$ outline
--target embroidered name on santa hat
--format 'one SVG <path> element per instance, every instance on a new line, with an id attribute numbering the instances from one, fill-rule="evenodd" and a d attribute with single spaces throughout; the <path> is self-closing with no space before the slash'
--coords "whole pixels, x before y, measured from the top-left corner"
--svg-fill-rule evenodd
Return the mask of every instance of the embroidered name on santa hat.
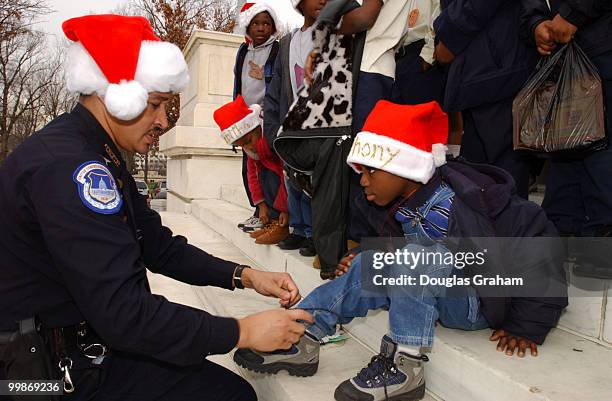
<path id="1" fill-rule="evenodd" d="M 62 26 L 65 36 L 73 42 L 68 49 L 66 65 L 66 79 L 67 87 L 70 92 L 86 95 L 97 94 L 104 98 L 105 106 L 110 114 L 121 120 L 131 120 L 139 116 L 146 108 L 149 92 L 170 92 L 177 93 L 189 83 L 188 69 L 181 50 L 171 43 L 161 41 L 154 33 L 146 17 L 109 15 L 90 15 L 71 19 L 64 22 Z"/>
<path id="2" fill-rule="evenodd" d="M 228 145 L 231 145 L 238 140 L 261 125 L 262 121 L 260 116 L 261 112 L 261 106 L 255 104 L 248 106 L 240 94 L 235 100 L 222 106 L 213 113 L 213 117 L 221 131 L 220 135 L 225 140 Z"/>
<path id="3" fill-rule="evenodd" d="M 386 171 L 398 176 L 423 183 L 428 183 L 437 168 L 445 163 L 444 148 L 448 134 L 448 117 L 442 110 L 437 102 L 433 102 L 417 105 L 399 105 L 382 99 L 376 105 L 368 117 L 361 132 L 355 138 L 352 148 L 346 162 L 359 173 L 359 165 L 366 166 Z M 442 155 L 438 154 L 441 146 Z"/>

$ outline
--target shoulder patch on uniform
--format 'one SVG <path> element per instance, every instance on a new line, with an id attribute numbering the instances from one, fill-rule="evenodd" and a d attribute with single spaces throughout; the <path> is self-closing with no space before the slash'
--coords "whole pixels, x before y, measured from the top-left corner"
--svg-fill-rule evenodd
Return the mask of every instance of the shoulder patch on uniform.
<path id="1" fill-rule="evenodd" d="M 84 205 L 94 212 L 105 214 L 115 214 L 121 209 L 122 203 L 122 198 L 117 186 L 114 178 L 108 169 L 104 165 L 97 161 L 88 161 L 79 166 L 74 172 L 73 179 L 78 187 L 79 195 Z"/>

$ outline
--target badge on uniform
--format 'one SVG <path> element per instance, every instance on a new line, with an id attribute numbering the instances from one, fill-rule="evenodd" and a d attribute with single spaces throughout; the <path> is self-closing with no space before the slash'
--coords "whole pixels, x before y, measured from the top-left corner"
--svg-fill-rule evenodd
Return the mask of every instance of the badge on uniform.
<path id="1" fill-rule="evenodd" d="M 112 214 L 116 213 L 121 209 L 122 203 L 122 198 L 118 189 L 114 178 L 108 169 L 98 161 L 88 161 L 77 168 L 74 173 L 73 178 L 78 187 L 79 195 L 84 205 L 94 212 L 105 214 Z"/>

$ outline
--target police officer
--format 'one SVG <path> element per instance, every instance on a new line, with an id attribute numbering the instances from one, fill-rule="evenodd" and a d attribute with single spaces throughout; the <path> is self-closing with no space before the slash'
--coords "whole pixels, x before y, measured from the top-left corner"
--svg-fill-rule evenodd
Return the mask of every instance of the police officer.
<path id="1" fill-rule="evenodd" d="M 236 346 L 264 351 L 286 348 L 300 339 L 305 327 L 295 320 L 313 321 L 306 312 L 281 309 L 267 311 L 238 320 L 214 316 L 204 311 L 176 304 L 150 292 L 145 268 L 193 285 L 210 285 L 228 289 L 253 288 L 260 294 L 279 298 L 281 306 L 290 307 L 301 299 L 296 285 L 287 274 L 263 272 L 214 257 L 193 246 L 161 224 L 160 216 L 148 207 L 145 198 L 139 195 L 118 149 L 145 154 L 158 133 L 167 127 L 166 108 L 171 96 L 188 83 L 187 66 L 178 47 L 158 40 L 145 18 L 110 15 L 94 15 L 67 20 L 62 27 L 71 44 L 66 65 L 67 88 L 81 95 L 77 106 L 30 137 L 7 158 L 0 171 L 0 333 L 18 333 L 24 322 L 35 318 L 37 331 L 47 344 L 52 362 L 50 376 L 62 378 L 70 400 L 253 400 L 257 398 L 249 384 L 240 377 L 206 359 L 207 355 L 227 353 Z M 10 361 L 0 353 L 9 377 L 13 366 L 19 366 L 19 356 Z"/>

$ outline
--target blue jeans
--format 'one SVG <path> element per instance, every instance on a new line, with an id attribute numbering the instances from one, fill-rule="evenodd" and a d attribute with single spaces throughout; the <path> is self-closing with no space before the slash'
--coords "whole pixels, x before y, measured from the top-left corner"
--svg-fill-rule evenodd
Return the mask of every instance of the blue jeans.
<path id="1" fill-rule="evenodd" d="M 289 225 L 293 230 L 293 234 L 302 236 L 308 238 L 312 238 L 312 218 L 310 198 L 302 192 L 295 189 L 291 184 L 287 178 L 285 178 L 285 183 L 288 195 L 289 221 Z"/>
<path id="2" fill-rule="evenodd" d="M 430 348 L 433 344 L 435 323 L 438 319 L 446 327 L 464 330 L 479 330 L 488 327 L 488 323 L 480 312 L 479 299 L 474 288 L 467 286 L 454 286 L 451 294 L 437 286 L 410 286 L 389 288 L 386 296 L 363 296 L 361 286 L 363 253 L 355 257 L 348 272 L 340 277 L 315 289 L 297 307 L 306 310 L 314 316 L 315 322 L 306 329 L 318 338 L 335 333 L 336 323 L 347 324 L 354 318 L 366 316 L 368 311 L 382 309 L 389 311 L 390 338 L 396 343 L 425 348 Z M 423 267 L 413 270 L 403 266 L 395 266 L 403 269 L 402 274 L 415 275 L 426 274 L 431 277 L 448 277 L 455 274 L 461 274 L 451 265 Z M 418 252 L 423 246 L 411 244 L 412 250 Z"/>

